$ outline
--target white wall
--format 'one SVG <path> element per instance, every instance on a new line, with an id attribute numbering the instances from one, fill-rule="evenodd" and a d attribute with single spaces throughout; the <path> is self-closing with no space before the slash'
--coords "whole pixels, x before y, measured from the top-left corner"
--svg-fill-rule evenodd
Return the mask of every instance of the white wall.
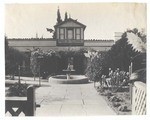
<path id="1" fill-rule="evenodd" d="M 17 40 L 13 39 L 15 40 L 8 40 L 9 46 L 56 46 L 56 42 L 57 41 L 48 39 L 44 40 L 45 39 L 41 40 L 43 39 L 39 40 L 32 40 L 28 39 L 24 40 L 19 39 L 21 40 L 15 39 Z"/>
<path id="2" fill-rule="evenodd" d="M 52 49 L 57 51 L 62 50 L 67 50 L 71 49 L 75 50 L 79 50 L 80 48 L 84 48 L 89 50 L 92 49 L 103 51 L 106 51 L 110 49 L 114 42 L 112 41 L 94 41 L 96 40 L 92 41 L 88 40 L 87 42 L 85 39 L 84 43 L 84 46 L 78 47 L 80 46 L 72 47 L 67 47 L 61 46 L 63 47 L 59 46 L 60 47 L 56 46 L 56 40 L 50 39 L 15 39 L 11 40 L 13 39 L 8 39 L 9 46 L 10 46 L 21 51 L 27 51 L 27 49 L 33 49 L 33 47 L 42 48 L 40 49 L 47 50 Z"/>
<path id="3" fill-rule="evenodd" d="M 114 43 L 114 41 L 106 40 L 85 40 L 84 42 L 84 46 L 94 46 L 92 47 L 99 46 L 112 46 Z"/>

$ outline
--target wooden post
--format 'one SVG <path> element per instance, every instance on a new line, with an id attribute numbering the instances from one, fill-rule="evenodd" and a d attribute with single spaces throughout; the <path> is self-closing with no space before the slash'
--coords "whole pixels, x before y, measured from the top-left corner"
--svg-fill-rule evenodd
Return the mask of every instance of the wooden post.
<path id="1" fill-rule="evenodd" d="M 131 66 L 129 66 L 129 77 L 131 74 Z"/>
<path id="2" fill-rule="evenodd" d="M 131 65 L 131 75 L 133 71 L 133 64 L 132 61 L 130 67 Z"/>
<path id="3" fill-rule="evenodd" d="M 27 90 L 27 106 L 25 107 L 27 107 L 26 111 L 27 109 L 26 113 L 28 113 L 25 115 L 30 116 L 34 116 L 35 114 L 35 106 L 36 108 L 35 103 L 35 98 L 34 87 L 33 86 L 29 86 Z"/>
<path id="4" fill-rule="evenodd" d="M 133 83 L 129 83 L 129 88 L 130 98 L 130 102 L 132 105 L 132 100 L 133 88 Z"/>
<path id="5" fill-rule="evenodd" d="M 132 100 L 133 88 L 133 83 L 129 83 L 129 88 L 130 98 L 130 102 L 132 105 Z M 130 77 L 133 71 L 132 68 L 133 70 L 133 64 L 132 61 L 129 67 L 129 77 Z"/>
<path id="6" fill-rule="evenodd" d="M 39 65 L 39 86 L 41 86 L 40 74 L 40 68 L 41 70 L 40 65 L 39 63 Z"/>
<path id="7" fill-rule="evenodd" d="M 19 64 L 18 68 L 19 74 L 18 83 L 20 84 L 21 83 L 20 80 L 20 69 L 21 69 Z"/>

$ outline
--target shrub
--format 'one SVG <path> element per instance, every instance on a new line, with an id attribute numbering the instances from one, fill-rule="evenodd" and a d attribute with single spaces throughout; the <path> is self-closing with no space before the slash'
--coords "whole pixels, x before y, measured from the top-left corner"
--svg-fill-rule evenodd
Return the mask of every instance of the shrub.
<path id="1" fill-rule="evenodd" d="M 27 86 L 28 88 L 27 84 L 20 84 L 16 82 L 14 85 L 10 86 L 8 90 L 8 94 L 5 96 L 18 96 L 23 97 L 27 95 Z"/>
<path id="2" fill-rule="evenodd" d="M 95 81 L 96 82 L 101 80 L 101 76 L 104 74 L 106 74 L 105 71 L 105 57 L 106 53 L 104 52 L 99 52 L 97 55 L 90 59 L 90 62 L 86 70 L 86 74 L 89 78 L 91 81 Z"/>
<path id="3" fill-rule="evenodd" d="M 100 86 L 97 88 L 97 92 L 102 93 L 105 91 L 104 87 Z"/>
<path id="4" fill-rule="evenodd" d="M 128 111 L 128 107 L 126 105 L 122 105 L 118 107 L 118 110 L 124 112 Z"/>
<path id="5" fill-rule="evenodd" d="M 123 100 L 123 99 L 116 96 L 111 96 L 113 97 L 110 97 L 109 101 L 114 102 L 122 102 Z"/>
<path id="6" fill-rule="evenodd" d="M 106 91 L 106 93 L 105 93 L 107 97 L 111 97 L 113 95 L 110 91 Z"/>
<path id="7" fill-rule="evenodd" d="M 113 102 L 112 104 L 114 107 L 118 107 L 122 105 L 121 104 L 117 102 Z"/>

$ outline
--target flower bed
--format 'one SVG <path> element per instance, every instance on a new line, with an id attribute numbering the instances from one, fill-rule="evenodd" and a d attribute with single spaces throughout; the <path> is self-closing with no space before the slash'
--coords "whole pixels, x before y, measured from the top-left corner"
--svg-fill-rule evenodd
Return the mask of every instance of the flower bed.
<path id="1" fill-rule="evenodd" d="M 130 96 L 129 92 L 126 88 L 126 91 L 122 92 L 118 92 L 112 93 L 111 91 L 104 88 L 99 88 L 101 87 L 97 88 L 97 92 L 98 91 L 100 95 L 102 95 L 107 102 L 110 107 L 119 115 L 130 115 L 131 113 L 131 109 Z"/>

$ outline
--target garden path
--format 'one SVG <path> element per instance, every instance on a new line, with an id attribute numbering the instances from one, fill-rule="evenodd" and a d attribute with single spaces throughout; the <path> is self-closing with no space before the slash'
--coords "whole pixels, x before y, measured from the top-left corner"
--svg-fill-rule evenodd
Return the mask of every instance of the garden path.
<path id="1" fill-rule="evenodd" d="M 98 93 L 95 89 L 92 82 L 87 84 L 62 84 L 52 85 L 48 87 L 41 87 L 36 89 L 36 103 L 41 105 L 41 107 L 36 109 L 36 116 L 89 116 L 110 115 L 116 115 L 116 113 L 108 106 L 106 102 L 102 97 L 103 96 L 98 95 Z"/>

